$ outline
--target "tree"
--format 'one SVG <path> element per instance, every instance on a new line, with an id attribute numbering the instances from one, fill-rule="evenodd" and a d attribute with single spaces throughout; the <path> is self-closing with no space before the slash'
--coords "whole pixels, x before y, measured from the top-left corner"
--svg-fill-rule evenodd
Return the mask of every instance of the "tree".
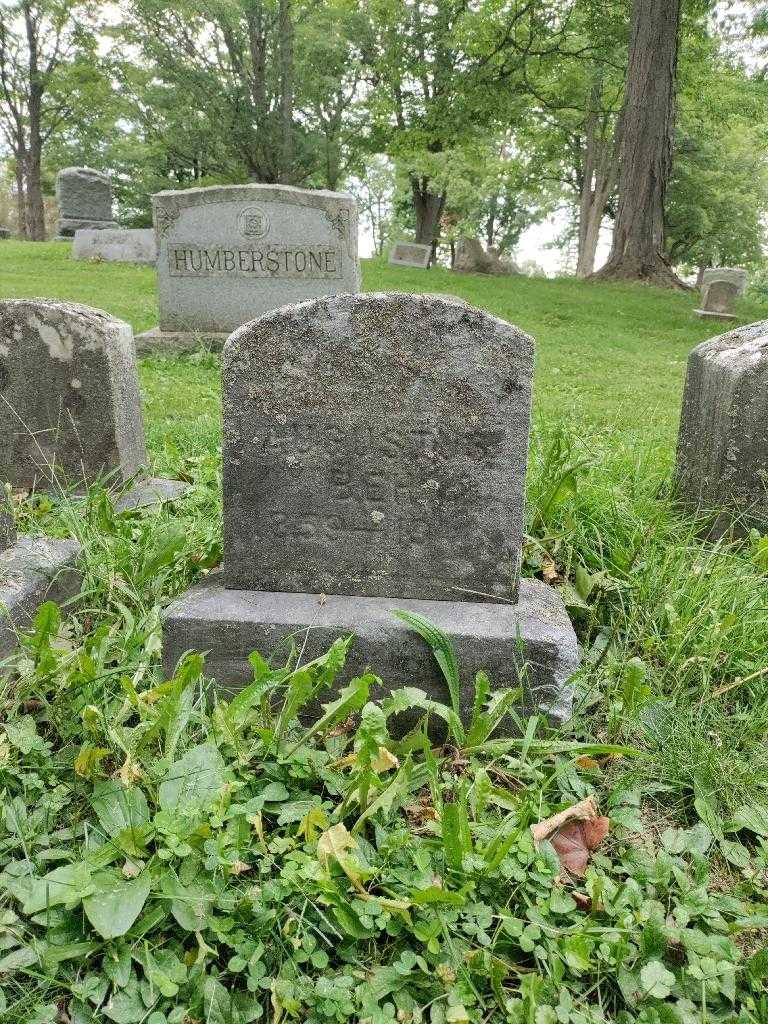
<path id="1" fill-rule="evenodd" d="M 664 253 L 664 221 L 665 197 L 671 173 L 675 114 L 676 80 L 681 10 L 681 0 L 633 0 L 625 99 L 622 115 L 622 131 L 618 204 L 612 248 L 607 264 L 596 276 L 603 279 L 637 280 L 669 287 L 684 287 L 669 265 Z"/>
<path id="2" fill-rule="evenodd" d="M 768 210 L 768 133 L 764 122 L 768 84 L 726 56 L 720 38 L 701 32 L 687 37 L 681 58 L 678 123 L 675 161 L 667 198 L 665 223 L 667 256 L 672 264 L 703 269 L 711 265 L 753 263 L 761 260 L 766 231 L 765 221 Z"/>
<path id="3" fill-rule="evenodd" d="M 524 113 L 529 95 L 525 79 L 533 66 L 559 55 L 565 59 L 570 55 L 566 42 L 575 0 L 565 4 L 549 0 L 511 4 L 467 4 L 465 0 L 370 0 L 373 42 L 366 54 L 370 91 L 368 102 L 372 122 L 374 146 L 387 153 L 407 172 L 415 218 L 416 240 L 424 244 L 436 244 L 452 181 L 482 152 L 489 134 L 511 127 Z"/>
<path id="4" fill-rule="evenodd" d="M 85 107 L 80 103 L 99 77 L 93 32 L 95 4 L 75 0 L 19 0 L 0 7 L 0 130 L 13 156 L 18 209 L 18 226 L 21 237 L 37 241 L 45 238 L 45 219 L 42 184 L 43 149 L 53 138 L 82 117 Z"/>

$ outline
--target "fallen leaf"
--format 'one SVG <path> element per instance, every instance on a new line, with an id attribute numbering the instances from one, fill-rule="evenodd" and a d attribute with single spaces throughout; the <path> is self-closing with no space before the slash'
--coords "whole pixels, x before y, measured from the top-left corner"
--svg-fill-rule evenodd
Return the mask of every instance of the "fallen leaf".
<path id="1" fill-rule="evenodd" d="M 380 746 L 378 752 L 377 757 L 372 761 L 371 766 L 375 772 L 380 773 L 398 768 L 400 764 L 399 759 L 384 746 Z"/>
<path id="2" fill-rule="evenodd" d="M 600 766 L 598 761 L 586 755 L 579 756 L 576 761 L 577 765 L 581 768 L 590 770 L 599 768 Z"/>
<path id="3" fill-rule="evenodd" d="M 599 815 L 597 805 L 593 797 L 590 797 L 532 826 L 531 831 L 536 846 L 548 839 L 557 853 L 562 868 L 567 876 L 584 876 L 589 861 L 590 851 L 596 849 L 605 838 L 609 828 L 609 820 Z"/>
<path id="4" fill-rule="evenodd" d="M 560 575 L 558 571 L 556 563 L 552 559 L 547 556 L 544 559 L 542 563 L 542 576 L 544 581 L 549 584 L 550 584 L 560 581 Z"/>

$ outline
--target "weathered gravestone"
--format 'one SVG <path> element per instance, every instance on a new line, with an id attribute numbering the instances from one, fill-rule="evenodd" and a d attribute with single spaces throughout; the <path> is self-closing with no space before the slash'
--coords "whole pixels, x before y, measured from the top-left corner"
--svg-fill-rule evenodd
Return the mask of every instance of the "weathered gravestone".
<path id="1" fill-rule="evenodd" d="M 112 213 L 112 189 L 109 175 L 89 168 L 79 167 L 69 167 L 59 172 L 56 183 L 56 198 L 59 209 L 58 236 L 63 239 L 72 238 L 77 230 L 95 228 L 117 228 Z"/>
<path id="2" fill-rule="evenodd" d="M 694 508 L 719 513 L 712 528 L 712 536 L 719 536 L 733 527 L 738 534 L 753 525 L 768 533 L 768 321 L 762 321 L 709 340 L 696 347 L 689 356 L 677 452 L 677 486 L 680 497 Z"/>
<path id="3" fill-rule="evenodd" d="M 390 252 L 389 261 L 391 265 L 411 267 L 421 269 L 427 269 L 430 263 L 432 247 L 424 244 L 399 241 L 394 244 Z"/>
<path id="4" fill-rule="evenodd" d="M 0 226 L 0 240 L 7 240 L 11 238 L 11 231 L 8 227 Z"/>
<path id="5" fill-rule="evenodd" d="M 444 684 L 425 644 L 392 614 L 398 607 L 425 615 L 448 633 L 456 645 L 466 685 L 462 698 L 466 711 L 476 670 L 487 669 L 497 687 L 515 685 L 520 675 L 519 652 L 530 667 L 525 682 L 531 704 L 563 719 L 571 703 L 567 681 L 577 663 L 576 639 L 559 596 L 541 582 L 519 579 L 534 342 L 513 326 L 462 303 L 441 297 L 392 293 L 336 297 L 285 307 L 241 328 L 228 339 L 223 358 L 224 428 L 224 568 L 171 606 L 165 624 L 164 660 L 168 672 L 186 649 L 208 650 L 207 671 L 223 684 L 239 684 L 250 678 L 249 653 L 255 649 L 270 654 L 292 633 L 308 658 L 343 633 L 355 632 L 351 671 L 370 664 L 388 686 L 421 685 L 444 700 Z"/>
<path id="6" fill-rule="evenodd" d="M 746 270 L 738 268 L 714 268 L 704 271 L 702 278 L 702 307 L 694 311 L 701 317 L 726 320 L 735 319 L 733 310 L 736 299 L 743 294 L 746 289 L 748 277 Z"/>
<path id="7" fill-rule="evenodd" d="M 47 598 L 60 603 L 74 596 L 80 589 L 81 577 L 76 564 L 80 549 L 79 542 L 72 540 L 55 540 L 48 538 L 17 538 L 13 519 L 4 489 L 0 489 L 0 659 L 5 658 L 16 646 L 18 631 L 29 624 L 37 607 Z"/>
<path id="8" fill-rule="evenodd" d="M 0 438 L 0 480 L 25 488 L 71 483 L 84 484 L 109 473 L 123 481 L 132 477 L 145 465 L 147 459 L 140 405 L 134 345 L 130 326 L 90 307 L 41 299 L 0 301 L 0 412 L 3 428 Z"/>
<path id="9" fill-rule="evenodd" d="M 477 238 L 463 237 L 457 241 L 453 270 L 458 273 L 468 273 L 487 274 L 497 276 L 509 276 L 519 272 L 514 265 L 502 259 L 497 249 L 493 246 L 486 252 Z"/>
<path id="10" fill-rule="evenodd" d="M 75 231 L 72 253 L 74 259 L 85 260 L 92 259 L 110 262 L 129 262 L 154 265 L 156 258 L 156 244 L 154 229 L 116 229 L 83 229 Z"/>
<path id="11" fill-rule="evenodd" d="M 160 312 L 160 327 L 137 337 L 139 353 L 165 348 L 183 350 L 196 347 L 201 342 L 220 349 L 229 333 L 248 321 L 282 305 L 319 296 L 360 291 L 360 278 L 357 251 L 357 208 L 352 196 L 328 191 L 313 191 L 284 186 L 252 184 L 160 192 L 152 198 L 157 240 L 157 272 Z"/>

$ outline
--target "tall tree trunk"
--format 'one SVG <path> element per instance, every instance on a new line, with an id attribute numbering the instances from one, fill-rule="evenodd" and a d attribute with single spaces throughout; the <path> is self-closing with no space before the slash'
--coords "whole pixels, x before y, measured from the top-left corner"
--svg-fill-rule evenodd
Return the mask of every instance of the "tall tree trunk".
<path id="1" fill-rule="evenodd" d="M 619 200 L 611 253 L 606 266 L 594 276 L 601 279 L 635 280 L 670 287 L 684 287 L 664 257 L 664 207 L 666 190 L 671 171 L 675 110 L 675 94 L 681 0 L 633 0 L 622 136 Z"/>
<path id="2" fill-rule="evenodd" d="M 607 204 L 616 186 L 621 120 L 611 133 L 608 116 L 599 114 L 603 89 L 602 78 L 599 74 L 595 79 L 590 93 L 588 114 L 585 123 L 582 162 L 582 179 L 580 192 L 578 249 L 576 273 L 578 277 L 586 277 L 593 273 L 600 231 Z"/>
<path id="3" fill-rule="evenodd" d="M 295 30 L 292 17 L 292 0 L 279 0 L 279 53 L 281 92 L 280 101 L 281 123 L 281 153 L 279 177 L 280 183 L 290 183 L 293 176 L 293 163 L 294 159 L 293 144 L 294 127 L 293 123 L 294 103 L 294 44 Z"/>
<path id="4" fill-rule="evenodd" d="M 441 219 L 445 204 L 446 196 L 444 192 L 438 193 L 431 190 L 429 186 L 429 179 L 425 177 L 419 179 L 413 174 L 410 179 L 411 184 L 416 226 L 416 243 L 435 246 L 439 238 Z"/>
<path id="5" fill-rule="evenodd" d="M 495 238 L 496 218 L 498 207 L 498 195 L 493 195 L 489 202 L 489 210 L 485 226 L 485 240 L 487 249 L 494 245 Z"/>
<path id="6" fill-rule="evenodd" d="M 27 216 L 26 193 L 24 171 L 24 167 L 26 160 L 26 156 L 24 150 L 20 150 L 16 152 L 15 165 L 16 194 L 17 214 L 17 229 L 18 237 L 23 240 L 28 239 L 27 224 Z"/>
<path id="7" fill-rule="evenodd" d="M 26 181 L 27 229 L 29 239 L 35 241 L 45 240 L 45 224 L 41 174 L 42 148 L 41 125 L 43 88 L 41 83 L 38 57 L 39 41 L 39 22 L 29 3 L 24 3 L 24 11 L 29 57 L 29 98 L 28 102 L 29 124 L 29 146 L 27 154 L 25 173 Z"/>

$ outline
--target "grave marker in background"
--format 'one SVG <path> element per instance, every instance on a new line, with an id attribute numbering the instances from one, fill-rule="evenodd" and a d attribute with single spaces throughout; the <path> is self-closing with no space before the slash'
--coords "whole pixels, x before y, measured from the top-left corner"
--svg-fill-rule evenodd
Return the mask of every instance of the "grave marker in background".
<path id="1" fill-rule="evenodd" d="M 712 268 L 704 271 L 702 279 L 702 307 L 694 311 L 701 317 L 726 320 L 735 319 L 733 311 L 736 299 L 745 293 L 748 277 L 746 270 L 738 268 Z"/>
<path id="2" fill-rule="evenodd" d="M 568 713 L 571 695 L 566 683 L 578 660 L 576 638 L 557 592 L 536 581 L 519 581 L 534 341 L 511 325 L 463 303 L 441 297 L 392 294 L 336 296 L 279 309 L 236 331 L 228 340 L 223 359 L 224 431 L 224 568 L 171 606 L 165 624 L 164 660 L 168 672 L 185 649 L 208 650 L 206 670 L 222 683 L 243 683 L 251 674 L 248 656 L 255 648 L 268 655 L 294 631 L 310 658 L 343 633 L 355 632 L 350 671 L 370 664 L 389 688 L 406 683 L 426 687 L 441 700 L 446 698 L 444 683 L 425 644 L 392 614 L 399 607 L 427 616 L 454 638 L 466 685 L 461 699 L 467 707 L 476 670 L 488 669 L 497 688 L 519 682 L 518 642 L 529 665 L 528 702 L 560 719 Z"/>
<path id="3" fill-rule="evenodd" d="M 72 253 L 72 258 L 82 260 L 95 259 L 111 262 L 130 262 L 155 265 L 156 257 L 156 244 L 154 229 L 116 229 L 83 229 L 75 231 Z"/>
<path id="4" fill-rule="evenodd" d="M 159 328 L 136 337 L 140 353 L 163 347 L 180 350 L 195 348 L 202 341 L 218 349 L 234 329 L 276 307 L 318 296 L 360 291 L 360 275 L 357 254 L 357 206 L 351 195 L 319 190 L 306 190 L 286 186 L 251 184 L 160 192 L 152 198 L 158 253 L 157 268 L 160 314 Z"/>
<path id="5" fill-rule="evenodd" d="M 706 341 L 695 348 L 689 357 L 677 452 L 677 486 L 681 498 L 697 510 L 720 512 L 712 531 L 714 535 L 723 534 L 736 521 L 736 531 L 741 532 L 753 525 L 768 533 L 768 321 L 762 321 Z"/>
<path id="6" fill-rule="evenodd" d="M 389 255 L 389 261 L 391 265 L 411 267 L 421 269 L 428 269 L 433 248 L 429 245 L 399 241 L 394 244 Z"/>
<path id="7" fill-rule="evenodd" d="M 63 239 L 72 238 L 78 229 L 118 228 L 112 213 L 112 189 L 109 175 L 90 168 L 80 167 L 70 167 L 59 171 L 56 182 L 56 198 L 59 209 L 58 236 Z"/>

